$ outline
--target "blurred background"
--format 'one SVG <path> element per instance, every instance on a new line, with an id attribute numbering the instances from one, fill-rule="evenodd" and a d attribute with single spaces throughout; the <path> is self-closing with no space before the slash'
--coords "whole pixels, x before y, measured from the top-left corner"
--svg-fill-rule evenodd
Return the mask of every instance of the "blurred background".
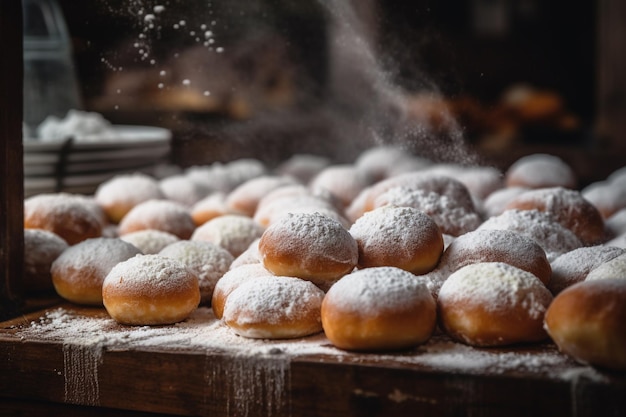
<path id="1" fill-rule="evenodd" d="M 166 127 L 173 132 L 171 160 L 181 167 L 252 156 L 275 164 L 296 152 L 326 155 L 338 161 L 351 161 L 364 149 L 379 143 L 396 143 L 417 154 L 438 160 L 495 165 L 503 169 L 524 154 L 543 152 L 559 155 L 577 170 L 583 184 L 605 177 L 626 161 L 626 92 L 623 24 L 626 20 L 626 6 L 615 0 L 570 2 L 563 0 L 468 0 L 364 1 L 252 0 L 210 1 L 88 0 L 82 1 L 58 0 L 70 37 L 80 105 L 85 110 L 98 112 L 115 124 L 136 124 Z"/>

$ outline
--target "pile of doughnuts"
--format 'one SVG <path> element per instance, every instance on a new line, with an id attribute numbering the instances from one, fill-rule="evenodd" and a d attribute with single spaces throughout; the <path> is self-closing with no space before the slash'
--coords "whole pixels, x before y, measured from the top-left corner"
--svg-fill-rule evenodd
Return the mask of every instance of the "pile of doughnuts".
<path id="1" fill-rule="evenodd" d="M 445 333 L 454 341 L 478 347 L 504 346 L 528 343 L 554 343 L 573 359 L 602 368 L 626 370 L 626 336 L 621 326 L 626 316 L 626 201 L 617 190 L 624 190 L 626 171 L 619 170 L 602 182 L 578 191 L 576 174 L 564 160 L 544 153 L 521 158 L 504 173 L 494 168 L 437 163 L 408 153 L 395 146 L 378 146 L 367 150 L 352 163 L 333 164 L 329 159 L 299 154 L 273 168 L 253 158 L 188 168 L 161 179 L 144 174 L 120 175 L 102 184 L 92 197 L 58 193 L 39 195 L 25 199 L 25 241 L 43 255 L 26 259 L 34 290 L 53 288 L 63 298 L 73 303 L 103 306 L 114 320 L 125 325 L 165 325 L 185 320 L 198 306 L 208 306 L 216 318 L 241 337 L 264 339 L 299 338 L 322 332 L 335 347 L 351 351 L 387 351 L 411 349 L 426 342 L 435 332 Z"/>

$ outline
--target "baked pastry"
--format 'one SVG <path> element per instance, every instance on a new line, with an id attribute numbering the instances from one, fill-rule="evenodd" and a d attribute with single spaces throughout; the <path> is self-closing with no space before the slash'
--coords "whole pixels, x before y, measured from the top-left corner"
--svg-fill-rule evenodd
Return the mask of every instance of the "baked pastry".
<path id="1" fill-rule="evenodd" d="M 136 231 L 149 229 L 162 231 L 170 233 L 176 236 L 180 239 L 189 239 L 194 231 L 196 227 L 190 213 L 189 209 L 176 202 L 165 200 L 148 200 L 137 205 L 130 210 L 119 223 L 118 232 L 120 236 Z"/>
<path id="2" fill-rule="evenodd" d="M 28 291 L 38 292 L 50 290 L 54 288 L 52 283 L 51 270 L 52 263 L 70 246 L 64 240 L 54 233 L 41 229 L 24 229 L 24 288 Z"/>
<path id="3" fill-rule="evenodd" d="M 180 262 L 160 255 L 140 255 L 129 259 L 116 265 L 105 278 L 102 287 L 103 304 L 111 317 L 121 324 L 141 326 L 146 325 L 162 325 L 176 323 L 184 320 L 198 307 L 200 300 L 200 291 L 197 277 Z"/>
<path id="4" fill-rule="evenodd" d="M 192 235 L 190 240 L 207 241 L 222 247 L 227 250 L 235 257 L 239 256 L 249 247 L 252 242 L 261 237 L 263 233 L 264 229 L 251 218 L 243 215 L 236 215 L 232 214 L 217 217 L 205 223 L 196 229 Z"/>
<path id="5" fill-rule="evenodd" d="M 134 245 L 144 254 L 157 254 L 165 247 L 181 240 L 179 238 L 171 233 L 159 230 L 151 229 L 145 229 L 124 234 L 119 238 Z"/>
<path id="6" fill-rule="evenodd" d="M 574 171 L 570 165 L 557 156 L 541 153 L 524 156 L 520 158 L 511 165 L 505 172 L 505 182 L 507 187 L 520 187 L 538 189 L 538 188 L 561 187 L 572 189 L 576 188 L 578 180 Z"/>
<path id="7" fill-rule="evenodd" d="M 135 206 L 145 201 L 165 198 L 156 179 L 145 174 L 139 173 L 118 175 L 100 184 L 96 190 L 94 196 L 95 200 L 103 209 L 111 222 L 117 224 Z"/>
<path id="8" fill-rule="evenodd" d="M 406 349 L 416 346 L 428 340 L 433 332 L 436 324 L 436 305 L 428 289 L 415 275 L 396 267 L 375 267 L 357 271 L 345 276 L 329 289 L 322 303 L 321 315 L 324 332 L 333 345 L 341 349 L 359 351 L 380 351 Z"/>
<path id="9" fill-rule="evenodd" d="M 273 276 L 274 275 L 259 263 L 255 264 L 245 264 L 227 271 L 216 283 L 212 296 L 211 303 L 211 307 L 216 318 L 221 319 L 223 315 L 224 306 L 227 299 L 231 292 L 235 290 L 240 285 L 248 280 L 263 277 Z"/>

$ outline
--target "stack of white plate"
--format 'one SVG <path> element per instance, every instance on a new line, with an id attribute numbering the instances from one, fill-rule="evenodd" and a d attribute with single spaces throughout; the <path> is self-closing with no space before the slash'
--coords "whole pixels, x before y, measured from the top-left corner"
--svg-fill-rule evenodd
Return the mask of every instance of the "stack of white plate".
<path id="1" fill-rule="evenodd" d="M 40 193 L 59 192 L 81 193 L 88 194 L 93 193 L 99 184 L 119 174 L 137 172 L 151 173 L 157 166 L 167 162 L 170 151 L 171 131 L 159 127 L 116 125 L 114 137 L 86 141 L 69 139 L 64 141 L 44 142 L 29 139 L 24 141 L 24 189 L 26 197 Z"/>

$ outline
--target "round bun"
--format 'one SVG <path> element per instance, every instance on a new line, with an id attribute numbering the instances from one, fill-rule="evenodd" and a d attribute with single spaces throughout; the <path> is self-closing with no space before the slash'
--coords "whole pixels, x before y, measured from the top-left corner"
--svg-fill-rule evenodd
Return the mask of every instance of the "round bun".
<path id="1" fill-rule="evenodd" d="M 626 371 L 626 333 L 623 328 L 626 321 L 626 280 L 620 279 L 609 279 L 607 280 L 586 281 L 568 287 L 555 297 L 545 316 L 545 328 L 559 349 L 580 362 L 604 368 Z"/>
<path id="2" fill-rule="evenodd" d="M 134 245 L 144 254 L 154 254 L 159 253 L 162 249 L 171 244 L 180 241 L 178 237 L 168 232 L 151 229 L 145 229 L 128 233 L 120 236 L 121 239 Z"/>
<path id="3" fill-rule="evenodd" d="M 40 229 L 24 229 L 24 288 L 29 291 L 45 291 L 53 289 L 51 274 L 51 265 L 69 246 L 64 240 L 54 233 Z"/>
<path id="4" fill-rule="evenodd" d="M 477 230 L 512 230 L 529 237 L 536 241 L 544 250 L 549 261 L 553 261 L 557 257 L 567 252 L 583 246 L 579 238 L 570 230 L 555 220 L 550 214 L 536 210 L 514 210 L 505 210 L 501 215 L 492 217 L 481 224 Z"/>
<path id="5" fill-rule="evenodd" d="M 591 270 L 585 279 L 585 281 L 608 279 L 626 279 L 626 254 L 623 253 L 615 257 L 600 264 L 595 269 Z"/>
<path id="6" fill-rule="evenodd" d="M 552 277 L 548 285 L 549 289 L 555 296 L 568 287 L 586 279 L 590 272 L 607 262 L 625 253 L 626 250 L 616 247 L 600 245 L 585 247 L 578 248 L 559 256 L 551 263 L 552 269 Z"/>
<path id="7" fill-rule="evenodd" d="M 415 275 L 395 267 L 378 267 L 360 270 L 345 276 L 329 289 L 322 304 L 321 314 L 323 327 L 326 335 L 333 345 L 341 349 L 359 351 L 372 351 L 395 350 L 413 347 L 428 340 L 434 330 L 436 322 L 436 304 L 428 289 Z"/>
<path id="8" fill-rule="evenodd" d="M 24 202 L 24 228 L 29 229 L 43 229 L 54 233 L 66 241 L 70 246 L 87 239 L 101 236 L 103 227 L 100 215 L 84 197 L 65 193 L 57 194 L 40 194 L 27 198 Z"/>
<path id="9" fill-rule="evenodd" d="M 92 238 L 77 244 L 64 251 L 53 263 L 51 267 L 52 281 L 57 293 L 66 300 L 79 304 L 102 306 L 102 285 L 105 278 L 112 268 L 119 263 L 141 253 L 134 245 L 117 238 Z"/>
<path id="10" fill-rule="evenodd" d="M 552 295 L 535 275 L 505 263 L 491 262 L 473 264 L 466 266 L 451 274 L 441 287 L 438 297 L 439 318 L 442 329 L 454 339 L 473 346 L 499 346 L 520 343 L 541 341 L 547 337 L 543 327 L 544 314 L 552 299 Z"/>
<path id="11" fill-rule="evenodd" d="M 257 239 L 261 237 L 264 229 L 249 217 L 242 215 L 236 215 L 232 214 L 218 217 L 211 220 L 196 229 L 191 237 L 192 240 L 203 241 L 207 241 L 217 245 L 229 251 L 235 257 L 240 255 Z"/>
<path id="12" fill-rule="evenodd" d="M 250 179 L 241 184 L 229 193 L 226 199 L 226 203 L 229 208 L 250 217 L 253 217 L 260 200 L 271 191 L 283 186 L 298 184 L 297 180 L 289 177 L 266 175 Z"/>
<path id="13" fill-rule="evenodd" d="M 165 200 L 150 200 L 139 204 L 132 208 L 121 221 L 118 228 L 118 232 L 120 236 L 136 231 L 149 229 L 158 230 L 170 233 L 176 236 L 180 239 L 189 239 L 195 229 L 195 224 L 188 209 L 176 202 Z"/>
<path id="14" fill-rule="evenodd" d="M 288 213 L 268 227 L 263 234 L 259 242 L 259 252 L 263 265 L 276 275 L 293 276 L 309 280 L 320 286 L 326 286 L 353 270 L 357 264 L 358 258 L 358 252 L 357 243 L 346 229 L 337 221 L 318 213 Z"/>
<path id="15" fill-rule="evenodd" d="M 440 230 L 434 220 L 430 216 L 415 208 L 407 207 L 383 206 L 366 213 L 353 224 L 349 231 L 358 246 L 358 268 L 365 268 L 381 266 L 393 266 L 417 274 L 424 274 L 435 268 L 443 251 L 443 238 Z"/>
<path id="16" fill-rule="evenodd" d="M 223 275 L 217 282 L 212 295 L 211 304 L 212 309 L 216 318 L 221 319 L 223 315 L 224 306 L 227 299 L 231 292 L 235 290 L 240 285 L 248 280 L 260 277 L 273 276 L 271 272 L 264 268 L 259 262 L 255 264 L 246 264 L 230 270 Z"/>
<path id="17" fill-rule="evenodd" d="M 558 157 L 546 154 L 532 154 L 519 159 L 510 166 L 505 174 L 505 182 L 508 187 L 543 188 L 560 186 L 571 189 L 576 188 L 578 182 L 575 174 L 573 170 L 568 164 Z"/>
<path id="18" fill-rule="evenodd" d="M 447 270 L 448 275 L 470 264 L 488 262 L 503 262 L 534 274 L 546 286 L 551 279 L 552 269 L 544 250 L 531 238 L 510 230 L 477 230 L 458 237 L 452 241 L 443 254 L 438 268 Z"/>
<path id="19" fill-rule="evenodd" d="M 117 224 L 135 206 L 143 202 L 154 199 L 162 199 L 164 196 L 159 187 L 158 181 L 150 176 L 140 173 L 126 174 L 116 176 L 100 184 L 96 190 L 94 196 L 95 200 L 102 208 L 111 222 Z"/>
<path id="20" fill-rule="evenodd" d="M 321 303 L 325 293 L 310 282 L 293 277 L 273 276 L 259 279 L 252 279 L 240 285 L 227 297 L 223 312 L 223 320 L 236 333 L 247 338 L 281 339 L 303 337 L 323 331 L 320 316 Z"/>
<path id="21" fill-rule="evenodd" d="M 574 232 L 584 245 L 591 245 L 598 244 L 606 240 L 604 220 L 595 206 L 585 199 L 579 191 L 567 189 L 562 187 L 553 187 L 526 191 L 513 199 L 507 204 L 506 209 L 537 210 L 548 213 L 557 221 Z"/>
<path id="22" fill-rule="evenodd" d="M 159 252 L 160 255 L 180 261 L 184 265 L 198 277 L 201 297 L 200 304 L 210 304 L 216 282 L 228 271 L 234 258 L 227 250 L 209 242 L 182 240 L 169 245 Z"/>
<path id="23" fill-rule="evenodd" d="M 133 325 L 160 325 L 176 323 L 184 320 L 198 307 L 200 300 L 200 294 L 198 278 L 178 261 L 158 255 L 140 255 L 127 260 L 116 265 L 105 278 L 102 288 L 103 303 L 107 311 L 114 320 L 122 324 Z"/>
<path id="24" fill-rule="evenodd" d="M 327 167 L 318 174 L 309 184 L 312 190 L 324 189 L 329 191 L 339 200 L 343 207 L 347 207 L 352 201 L 364 188 L 370 184 L 369 177 L 361 170 L 352 165 L 333 165 Z"/>
<path id="25" fill-rule="evenodd" d="M 222 192 L 215 192 L 210 194 L 196 203 L 191 208 L 191 214 L 194 221 L 197 226 L 200 226 L 213 219 L 228 214 L 241 214 L 228 207 L 226 203 L 226 194 Z"/>

